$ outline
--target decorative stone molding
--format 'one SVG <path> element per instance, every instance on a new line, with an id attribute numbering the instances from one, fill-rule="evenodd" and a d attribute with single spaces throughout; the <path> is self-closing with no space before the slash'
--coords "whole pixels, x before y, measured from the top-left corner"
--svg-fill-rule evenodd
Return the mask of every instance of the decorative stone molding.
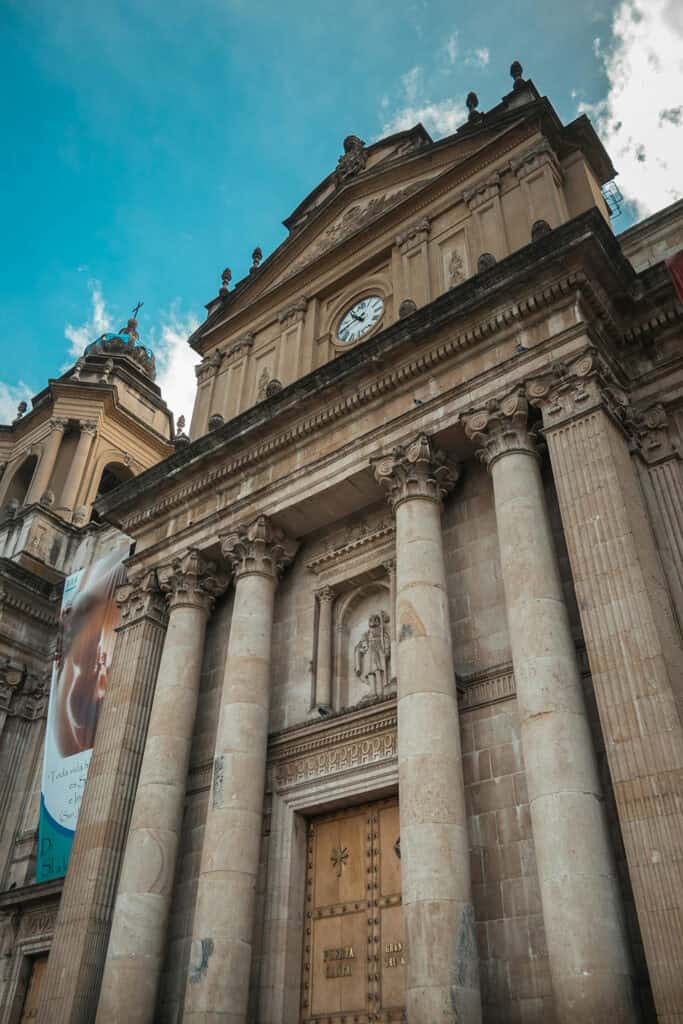
<path id="1" fill-rule="evenodd" d="M 635 446 L 648 464 L 652 465 L 671 458 L 681 459 L 681 454 L 678 439 L 673 436 L 671 431 L 672 425 L 664 406 L 659 402 L 648 407 L 633 409 L 632 420 L 635 436 Z"/>
<path id="2" fill-rule="evenodd" d="M 11 590 L 0 584 L 0 609 L 4 605 L 16 611 L 48 626 L 53 627 L 57 625 L 58 619 L 58 613 L 49 611 L 42 608 L 35 602 L 23 599 Z"/>
<path id="3" fill-rule="evenodd" d="M 335 590 L 329 586 L 325 586 L 318 589 L 314 592 L 319 603 L 332 603 L 336 596 Z"/>
<path id="4" fill-rule="evenodd" d="M 469 189 L 465 189 L 462 194 L 464 200 L 471 211 L 475 211 L 488 202 L 500 195 L 500 188 L 501 178 L 500 173 L 496 172 L 482 182 Z"/>
<path id="5" fill-rule="evenodd" d="M 221 536 L 221 551 L 230 564 L 236 579 L 241 576 L 253 573 L 277 579 L 294 557 L 298 548 L 298 542 L 289 539 L 282 530 L 274 526 L 266 515 L 260 515 L 248 525 L 241 525 L 235 530 Z"/>
<path id="6" fill-rule="evenodd" d="M 26 666 L 13 662 L 9 656 L 0 658 L 0 710 L 10 716 L 20 717 L 31 721 L 45 716 L 47 712 L 47 700 L 49 691 L 50 671 L 40 674 L 29 672 Z"/>
<path id="7" fill-rule="evenodd" d="M 213 375 L 217 372 L 223 358 L 224 353 L 219 349 L 215 349 L 212 353 L 205 357 L 195 368 L 195 373 L 197 381 L 201 383 L 205 379 Z"/>
<path id="8" fill-rule="evenodd" d="M 516 695 L 516 688 L 512 665 L 508 663 L 494 668 L 483 673 L 478 673 L 467 678 L 458 680 L 458 686 L 459 704 L 461 711 L 467 711 L 475 708 L 510 699 Z"/>
<path id="9" fill-rule="evenodd" d="M 466 434 L 477 446 L 476 454 L 489 469 L 497 458 L 509 452 L 522 452 L 537 455 L 535 432 L 528 427 L 528 402 L 524 391 L 520 389 L 499 400 L 493 398 L 481 409 L 464 414 L 462 420 Z"/>
<path id="10" fill-rule="evenodd" d="M 404 446 L 398 446 L 388 455 L 373 460 L 375 477 L 378 482 L 387 488 L 389 502 L 394 509 L 403 501 L 413 498 L 424 498 L 439 502 L 454 488 L 460 473 L 459 467 L 448 459 L 445 453 L 435 448 L 429 438 L 424 434 L 420 434 L 415 440 Z"/>
<path id="11" fill-rule="evenodd" d="M 401 301 L 398 311 L 398 315 L 399 319 L 403 319 L 411 315 L 416 312 L 418 307 L 414 300 L 408 298 Z"/>
<path id="12" fill-rule="evenodd" d="M 157 569 L 157 578 L 161 592 L 167 595 L 169 610 L 186 605 L 204 608 L 209 615 L 216 598 L 228 585 L 228 577 L 216 573 L 215 563 L 204 560 L 196 549 L 191 549 L 170 565 Z"/>
<path id="13" fill-rule="evenodd" d="M 79 426 L 81 433 L 94 437 L 97 433 L 97 422 L 88 420 L 80 421 Z"/>
<path id="14" fill-rule="evenodd" d="M 545 429 L 563 423 L 602 406 L 623 429 L 629 419 L 628 396 L 617 380 L 613 372 L 596 348 L 590 346 L 569 363 L 555 362 L 547 373 L 527 382 L 526 391 L 528 399 L 531 404 L 542 408 Z"/>
<path id="15" fill-rule="evenodd" d="M 59 417 L 53 417 L 48 421 L 49 425 L 50 431 L 58 431 L 65 432 L 68 426 L 69 421 L 65 418 Z"/>
<path id="16" fill-rule="evenodd" d="M 121 585 L 116 589 L 115 600 L 120 609 L 122 626 L 130 626 L 141 618 L 148 617 L 163 621 L 166 619 L 166 600 L 160 589 L 156 571 L 150 570 Z"/>
<path id="17" fill-rule="evenodd" d="M 57 912 L 57 907 L 52 908 L 41 908 L 31 913 L 22 915 L 19 934 L 19 940 L 33 939 L 43 936 L 50 936 L 53 934 Z"/>
<path id="18" fill-rule="evenodd" d="M 276 790 L 285 790 L 316 780 L 322 780 L 352 772 L 362 767 L 397 761 L 395 698 L 389 698 L 362 712 L 343 715 L 307 729 L 296 728 L 291 736 L 284 732 L 271 741 L 269 761 L 273 767 L 273 779 Z"/>
<path id="19" fill-rule="evenodd" d="M 281 324 L 299 323 L 303 321 L 308 303 L 307 297 L 301 296 L 297 301 L 283 309 L 278 314 L 278 319 Z"/>
<path id="20" fill-rule="evenodd" d="M 227 352 L 228 357 L 244 352 L 249 352 L 253 346 L 255 339 L 255 335 L 253 331 L 247 331 L 246 333 L 234 341 L 230 346 Z"/>
<path id="21" fill-rule="evenodd" d="M 554 150 L 548 141 L 544 140 L 530 148 L 518 157 L 514 158 L 510 161 L 510 168 L 520 181 L 545 165 L 549 165 L 558 185 L 562 182 L 563 177 L 561 167 Z"/>
<path id="22" fill-rule="evenodd" d="M 394 533 L 394 523 L 388 519 L 383 519 L 378 523 L 373 525 L 361 524 L 355 529 L 351 528 L 342 543 L 327 549 L 317 555 L 308 562 L 306 567 L 314 573 L 318 574 L 332 565 L 345 560 L 354 555 L 360 550 L 392 537 Z"/>
<path id="23" fill-rule="evenodd" d="M 431 223 L 429 217 L 424 217 L 410 225 L 395 238 L 395 242 L 397 246 L 406 248 L 411 244 L 418 244 L 425 240 L 429 236 L 431 229 Z"/>

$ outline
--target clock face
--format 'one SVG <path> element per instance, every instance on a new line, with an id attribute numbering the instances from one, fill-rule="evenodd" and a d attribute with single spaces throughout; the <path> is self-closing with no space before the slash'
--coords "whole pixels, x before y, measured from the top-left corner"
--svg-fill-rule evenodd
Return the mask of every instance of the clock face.
<path id="1" fill-rule="evenodd" d="M 337 340 L 342 343 L 349 344 L 356 341 L 368 333 L 380 320 L 384 311 L 384 303 L 382 298 L 378 296 L 370 296 L 359 301 L 344 314 L 339 323 L 337 331 Z"/>

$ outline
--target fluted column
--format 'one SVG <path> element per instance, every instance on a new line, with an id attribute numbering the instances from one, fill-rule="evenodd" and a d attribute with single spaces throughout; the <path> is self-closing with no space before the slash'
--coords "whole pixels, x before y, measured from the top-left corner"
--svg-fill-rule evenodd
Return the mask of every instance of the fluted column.
<path id="1" fill-rule="evenodd" d="M 297 547 L 263 515 L 222 538 L 222 550 L 235 572 L 235 593 L 216 740 L 211 792 L 204 833 L 183 1018 L 185 1024 L 204 1024 L 208 1021 L 243 1024 L 246 1020 L 254 925 L 256 879 L 261 841 L 270 694 L 271 637 L 275 588 L 280 572 L 293 556 Z"/>
<path id="2" fill-rule="evenodd" d="M 188 767 L 195 720 L 206 625 L 216 593 L 225 587 L 227 579 L 215 575 L 213 564 L 204 562 L 196 550 L 191 551 L 157 573 L 161 589 L 168 595 L 169 616 L 140 773 L 117 893 L 97 1017 L 98 1024 L 148 1024 L 155 1019 L 156 998 L 162 967 L 183 814 Z"/>
<path id="3" fill-rule="evenodd" d="M 40 460 L 37 465 L 26 496 L 26 504 L 38 502 L 47 489 L 54 469 L 61 442 L 68 424 L 68 420 L 61 418 L 52 418 L 49 422 L 50 432 L 45 442 Z"/>
<path id="4" fill-rule="evenodd" d="M 58 507 L 72 513 L 77 500 L 79 488 L 81 484 L 87 459 L 97 431 L 97 423 L 89 421 L 85 421 L 80 423 L 80 435 L 76 447 L 58 503 Z"/>
<path id="5" fill-rule="evenodd" d="M 595 348 L 589 348 L 569 366 L 559 367 L 526 385 L 529 398 L 541 407 L 598 708 L 658 1019 L 669 1024 L 683 1021 L 683 880 L 680 853 L 683 830 L 683 733 L 676 697 L 680 694 L 683 668 L 678 627 L 674 622 L 668 589 L 654 543 L 623 425 L 627 412 L 626 396 Z"/>
<path id="6" fill-rule="evenodd" d="M 469 870 L 469 850 L 457 702 L 441 524 L 441 499 L 457 480 L 458 472 L 423 434 L 413 442 L 375 461 L 375 476 L 387 487 L 396 518 L 396 568 L 398 683 L 398 751 L 401 846 L 402 899 L 408 947 L 406 975 L 406 1005 L 409 1024 L 472 1024 L 481 1020 L 478 966 Z"/>
<path id="7" fill-rule="evenodd" d="M 332 619 L 332 612 L 335 595 L 333 590 L 329 587 L 323 587 L 317 593 L 319 613 L 317 639 L 316 677 L 315 702 L 317 707 L 328 708 L 332 706 L 332 644 L 333 640 Z"/>
<path id="8" fill-rule="evenodd" d="M 154 573 L 149 573 L 119 588 L 117 595 L 122 615 L 106 693 L 103 703 L 59 910 L 39 1010 L 38 1024 L 91 1024 L 95 1018 L 118 875 L 136 789 L 166 623 L 166 608 Z"/>
<path id="9" fill-rule="evenodd" d="M 601 1024 L 605 1019 L 635 1021 L 629 950 L 621 898 L 610 842 L 595 754 L 547 510 L 534 437 L 527 428 L 527 401 L 523 393 L 514 393 L 464 417 L 465 433 L 477 443 L 492 476 L 503 580 L 531 818 L 558 1024 Z"/>
<path id="10" fill-rule="evenodd" d="M 637 441 L 636 448 L 642 459 L 641 463 L 645 494 L 651 520 L 657 535 L 664 568 L 678 616 L 679 625 L 683 628 L 683 460 L 680 444 L 672 435 L 672 424 L 663 406 L 659 403 L 642 410 L 638 410 L 634 417 Z"/>

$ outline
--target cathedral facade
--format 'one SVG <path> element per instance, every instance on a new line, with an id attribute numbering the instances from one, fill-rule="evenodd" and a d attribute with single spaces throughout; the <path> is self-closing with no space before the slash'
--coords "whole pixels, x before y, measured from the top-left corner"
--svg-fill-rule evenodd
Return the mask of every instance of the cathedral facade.
<path id="1" fill-rule="evenodd" d="M 289 237 L 266 259 L 255 249 L 251 272 L 233 287 L 229 270 L 190 342 L 202 357 L 190 437 L 154 427 L 160 449 L 114 486 L 90 493 L 97 529 L 115 531 L 136 543 L 117 596 L 121 620 L 66 878 L 41 893 L 27 870 L 0 899 L 6 922 L 3 1024 L 25 1019 L 33 958 L 50 950 L 30 1011 L 40 1023 L 297 1024 L 662 1021 L 683 1021 L 683 753 L 682 692 L 683 546 L 681 305 L 664 260 L 683 247 L 681 203 L 615 238 L 605 191 L 615 169 L 585 115 L 565 126 L 515 62 L 512 90 L 489 112 L 470 94 L 468 121 L 453 136 L 434 142 L 421 125 L 369 145 L 349 135 L 336 167 L 284 221 Z M 7 849 L 15 850 L 16 821 L 5 828 Z M 36 801 L 15 800 L 27 823 Z"/>

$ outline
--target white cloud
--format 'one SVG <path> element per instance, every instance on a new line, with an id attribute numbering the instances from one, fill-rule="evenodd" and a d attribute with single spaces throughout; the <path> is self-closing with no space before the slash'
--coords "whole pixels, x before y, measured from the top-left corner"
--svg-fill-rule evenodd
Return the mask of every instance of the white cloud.
<path id="1" fill-rule="evenodd" d="M 196 378 L 194 368 L 201 358 L 187 343 L 188 337 L 200 324 L 193 314 L 181 314 L 176 305 L 163 315 L 158 332 L 154 330 L 150 337 L 150 346 L 155 354 L 157 369 L 157 383 L 161 389 L 163 397 L 176 417 L 184 415 L 189 429 L 196 390 Z"/>
<path id="2" fill-rule="evenodd" d="M 683 186 L 680 170 L 683 139 L 683 10 L 675 0 L 622 0 L 614 15 L 612 28 L 613 44 L 609 47 L 597 40 L 596 53 L 603 62 L 609 83 L 608 94 L 604 100 L 594 105 L 580 104 L 578 110 L 588 112 L 595 120 L 597 129 L 619 173 L 618 182 L 623 195 L 633 203 L 641 216 L 646 216 L 681 197 Z"/>
<path id="3" fill-rule="evenodd" d="M 17 417 L 17 406 L 22 401 L 26 401 L 30 407 L 30 402 L 33 392 L 21 379 L 17 384 L 10 384 L 0 381 L 0 423 L 5 424 L 11 423 Z"/>
<path id="4" fill-rule="evenodd" d="M 419 66 L 415 66 L 401 76 L 401 82 L 404 92 L 406 98 L 409 103 L 414 103 L 419 91 L 422 87 L 422 70 Z"/>
<path id="5" fill-rule="evenodd" d="M 386 136 L 412 127 L 420 121 L 430 133 L 437 138 L 454 132 L 466 120 L 466 111 L 463 104 L 456 100 L 448 99 L 440 102 L 425 102 L 421 105 L 409 105 L 398 110 L 393 114 L 390 120 L 384 123 L 381 135 Z"/>
<path id="6" fill-rule="evenodd" d="M 92 311 L 90 318 L 78 326 L 67 324 L 64 329 L 65 336 L 70 343 L 69 355 L 75 359 L 81 356 L 86 346 L 104 332 L 111 331 L 113 327 L 113 319 L 107 310 L 100 282 L 93 279 L 88 282 L 91 297 Z"/>
<path id="7" fill-rule="evenodd" d="M 456 29 L 448 38 L 445 45 L 445 51 L 448 61 L 451 65 L 455 64 L 459 52 L 458 33 Z"/>
<path id="8" fill-rule="evenodd" d="M 474 66 L 482 68 L 488 66 L 490 59 L 490 52 L 488 48 L 482 47 L 469 52 L 465 60 L 465 63 L 470 66 Z"/>

